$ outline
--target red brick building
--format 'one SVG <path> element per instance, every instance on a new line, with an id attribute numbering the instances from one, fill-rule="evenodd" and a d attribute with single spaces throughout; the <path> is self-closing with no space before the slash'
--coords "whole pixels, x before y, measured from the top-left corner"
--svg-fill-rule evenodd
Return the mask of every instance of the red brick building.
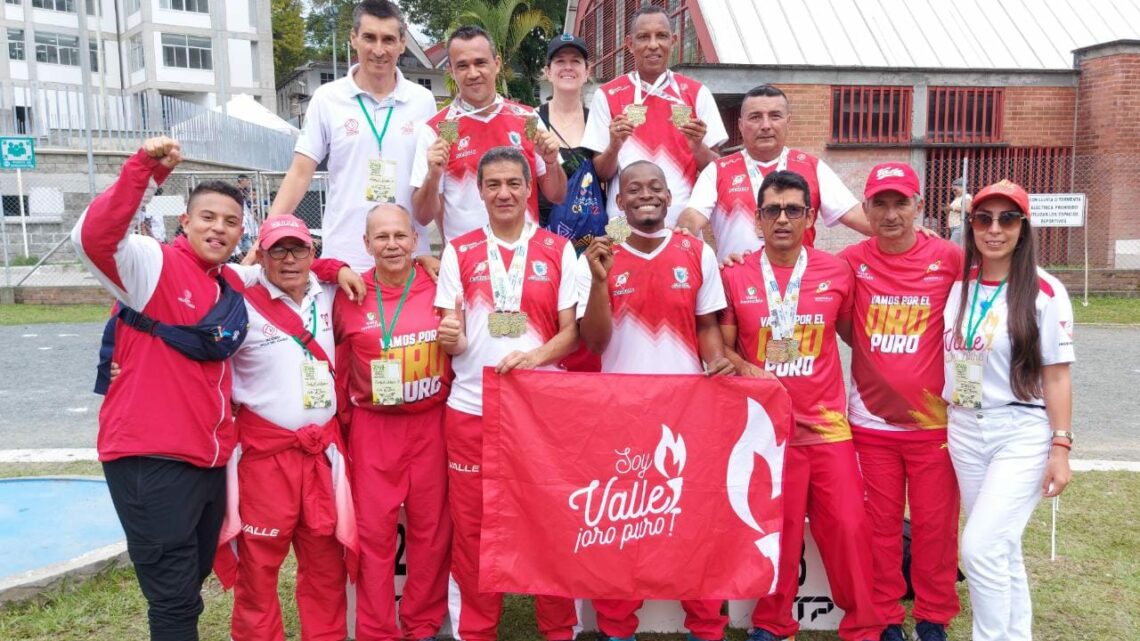
<path id="1" fill-rule="evenodd" d="M 857 195 L 871 165 L 886 160 L 909 161 L 923 178 L 930 227 L 944 224 L 944 206 L 953 198 L 949 184 L 961 174 L 966 159 L 969 192 L 1006 177 L 1037 193 L 1086 193 L 1087 252 L 1091 267 L 1140 268 L 1140 115 L 1140 0 L 1100 3 L 1066 0 L 1031 3 L 1003 0 L 986 3 L 902 3 L 885 0 L 837 0 L 827 3 L 792 0 L 652 0 L 668 11 L 680 40 L 673 51 L 674 67 L 706 84 L 716 96 L 733 145 L 740 144 L 736 124 L 743 92 L 765 82 L 781 87 L 790 98 L 792 117 L 789 145 L 818 154 L 833 166 Z M 643 0 L 570 0 L 566 25 L 589 44 L 599 83 L 632 69 L 633 60 L 622 44 L 629 17 Z M 1038 231 L 1043 263 L 1077 266 L 1085 261 L 1085 228 L 1052 228 Z M 837 232 L 821 236 L 824 246 L 842 245 L 852 238 Z"/>

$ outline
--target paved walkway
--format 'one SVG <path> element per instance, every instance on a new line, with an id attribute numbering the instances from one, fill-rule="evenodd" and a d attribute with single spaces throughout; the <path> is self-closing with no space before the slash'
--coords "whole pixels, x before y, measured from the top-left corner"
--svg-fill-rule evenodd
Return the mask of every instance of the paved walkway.
<path id="1" fill-rule="evenodd" d="M 15 449 L 94 448 L 97 417 L 102 398 L 91 392 L 102 324 L 88 323 L 0 327 L 0 344 L 5 346 L 0 382 L 0 448 Z M 1135 437 L 1136 422 L 1140 420 L 1140 327 L 1079 326 L 1076 335 L 1078 361 L 1074 368 L 1074 429 L 1078 435 L 1073 457 L 1083 460 L 1140 461 L 1140 439 Z"/>

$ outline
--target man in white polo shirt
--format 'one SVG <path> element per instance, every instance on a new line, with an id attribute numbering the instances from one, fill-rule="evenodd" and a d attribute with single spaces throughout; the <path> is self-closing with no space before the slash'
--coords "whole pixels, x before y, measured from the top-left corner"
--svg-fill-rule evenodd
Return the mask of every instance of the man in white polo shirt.
<path id="1" fill-rule="evenodd" d="M 367 213 L 377 203 L 396 203 L 411 211 L 411 191 L 408 180 L 415 151 L 418 127 L 437 112 L 432 92 L 405 79 L 395 64 L 405 49 L 406 22 L 396 4 L 387 0 L 365 0 L 355 7 L 351 43 L 360 62 L 352 67 L 347 76 L 316 89 L 310 102 L 292 163 L 271 208 L 271 214 L 292 214 L 307 191 L 318 164 L 328 157 L 330 188 L 322 223 L 323 256 L 345 260 L 356 272 L 363 272 L 375 264 L 362 244 Z M 416 229 L 421 242 L 416 254 L 429 253 L 428 235 L 422 225 Z"/>

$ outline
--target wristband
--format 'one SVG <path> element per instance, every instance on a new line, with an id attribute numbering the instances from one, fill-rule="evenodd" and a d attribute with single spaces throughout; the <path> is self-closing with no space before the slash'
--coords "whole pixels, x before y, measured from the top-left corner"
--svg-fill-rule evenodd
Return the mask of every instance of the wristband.
<path id="1" fill-rule="evenodd" d="M 1072 449 L 1072 445 L 1057 440 L 1053 440 L 1051 444 L 1053 446 L 1061 447 L 1069 451 L 1073 450 Z"/>
<path id="2" fill-rule="evenodd" d="M 1074 442 L 1074 433 L 1070 430 L 1053 430 L 1051 434 L 1051 439 L 1059 439 L 1057 438 L 1067 439 L 1070 445 Z"/>

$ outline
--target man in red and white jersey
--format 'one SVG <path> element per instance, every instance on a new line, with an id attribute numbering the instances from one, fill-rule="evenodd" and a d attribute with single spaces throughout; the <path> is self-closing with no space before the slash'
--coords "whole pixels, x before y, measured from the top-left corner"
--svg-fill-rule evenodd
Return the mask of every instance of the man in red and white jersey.
<path id="1" fill-rule="evenodd" d="M 579 302 L 577 313 L 581 334 L 589 350 L 602 355 L 602 372 L 731 375 L 734 369 L 726 357 L 715 314 L 726 306 L 718 265 L 711 249 L 696 239 L 674 233 L 664 225 L 671 198 L 662 170 L 648 161 L 636 161 L 621 170 L 617 204 L 627 218 L 632 232 L 627 241 L 615 246 L 609 237 L 594 238 L 579 260 L 576 276 Z M 643 600 L 594 599 L 598 630 L 607 639 L 632 639 L 639 623 L 636 613 Z M 721 615 L 720 600 L 682 600 L 692 639 L 722 640 L 727 618 Z"/>
<path id="2" fill-rule="evenodd" d="M 327 159 L 329 186 L 322 221 L 322 256 L 340 258 L 360 272 L 370 268 L 373 262 L 361 243 L 367 213 L 375 203 L 391 202 L 410 209 L 412 190 L 409 180 L 420 128 L 437 110 L 431 91 L 404 77 L 397 64 L 406 49 L 407 25 L 397 4 L 389 0 L 364 0 L 353 8 L 353 22 L 349 39 L 357 60 L 344 77 L 320 86 L 312 93 L 290 167 L 271 206 L 271 215 L 292 213 L 306 194 L 318 165 Z M 426 230 L 420 226 L 418 254 L 425 255 L 431 253 Z"/>
<path id="3" fill-rule="evenodd" d="M 357 598 L 356 639 L 367 641 L 434 638 L 447 611 L 447 579 L 450 559 L 451 519 L 447 512 L 447 468 L 443 429 L 443 409 L 450 386 L 449 362 L 439 343 L 434 281 L 412 258 L 419 242 L 409 213 L 397 204 L 382 204 L 368 214 L 364 241 L 376 264 L 364 277 L 368 289 L 360 306 L 341 294 L 334 305 L 334 327 L 345 358 L 338 366 L 338 378 L 347 377 L 351 419 L 348 440 L 361 551 Z M 397 626 L 394 587 L 397 546 L 397 521 L 401 503 L 407 516 L 406 539 L 407 577 L 400 602 Z"/>
<path id="4" fill-rule="evenodd" d="M 619 171 L 637 160 L 648 160 L 659 166 L 665 175 L 673 200 L 668 210 L 665 226 L 672 227 L 688 201 L 698 173 L 717 157 L 716 149 L 728 139 L 715 99 L 709 89 L 695 80 L 667 69 L 670 53 L 677 40 L 666 11 L 660 6 L 645 4 L 631 14 L 625 45 L 635 62 L 635 71 L 616 78 L 598 88 L 593 97 L 581 145 L 598 152 L 593 161 L 600 179 L 611 180 L 607 212 L 611 218 L 620 215 L 616 202 Z"/>
<path id="5" fill-rule="evenodd" d="M 258 254 L 260 265 L 258 282 L 246 289 L 245 298 L 251 327 L 247 339 L 233 358 L 234 373 L 233 402 L 239 408 L 234 419 L 239 445 L 231 466 L 229 513 L 222 532 L 215 568 L 223 586 L 235 588 L 230 637 L 235 641 L 278 641 L 285 638 L 278 595 L 278 572 L 292 545 L 298 562 L 296 597 L 304 639 L 335 641 L 347 636 L 345 548 L 355 549 L 355 529 L 340 426 L 335 417 L 336 395 L 332 378 L 334 285 L 322 285 L 311 271 L 315 256 L 312 238 L 304 222 L 291 215 L 270 216 L 261 227 Z"/>
<path id="6" fill-rule="evenodd" d="M 418 222 L 425 225 L 434 220 L 439 223 L 445 243 L 487 224 L 487 214 L 475 176 L 481 156 L 491 149 L 500 146 L 514 146 L 524 153 L 532 180 L 526 206 L 527 221 L 538 222 L 538 189 L 550 202 L 561 202 L 566 192 L 567 177 L 560 163 L 558 138 L 547 129 L 533 108 L 506 99 L 497 93 L 496 85 L 502 62 L 488 33 L 479 26 L 463 26 L 453 32 L 447 42 L 449 71 L 458 85 L 459 94 L 448 107 L 440 111 L 420 130 L 411 177 L 413 211 Z"/>
<path id="7" fill-rule="evenodd" d="M 750 89 L 743 98 L 738 125 L 745 148 L 713 161 L 702 171 L 677 223 L 698 236 L 704 226 L 711 223 L 719 259 L 723 261 L 728 255 L 758 250 L 763 244 L 755 226 L 754 216 L 758 187 L 765 176 L 775 171 L 792 171 L 801 175 L 809 184 L 811 205 L 828 228 L 840 223 L 866 235 L 870 231 L 859 201 L 826 163 L 813 155 L 785 146 L 791 118 L 790 104 L 784 92 L 774 86 L 766 84 Z M 804 245 L 814 246 L 815 230 L 814 225 L 805 230 Z"/>
<path id="8" fill-rule="evenodd" d="M 908 589 L 902 573 L 903 514 L 908 504 L 911 526 L 911 576 L 917 637 L 923 641 L 945 641 L 944 629 L 960 610 L 956 589 L 959 492 L 947 445 L 947 409 L 941 395 L 944 381 L 943 316 L 951 286 L 962 272 L 962 250 L 953 243 L 915 231 L 915 221 L 922 215 L 923 205 L 918 175 L 906 163 L 884 163 L 872 168 L 865 185 L 863 206 L 874 236 L 839 253 L 854 272 L 851 380 L 848 415 L 866 489 L 866 506 L 872 529 L 875 603 L 888 628 L 881 637 L 885 641 L 902 641 L 905 610 L 900 601 Z"/>
<path id="9" fill-rule="evenodd" d="M 771 641 L 797 634 L 798 624 L 791 616 L 796 590 L 805 516 L 810 517 L 811 531 L 821 554 L 834 601 L 844 612 L 838 636 L 845 641 L 878 640 L 883 627 L 873 603 L 870 531 L 863 503 L 863 490 L 846 413 L 846 402 L 836 334 L 850 331 L 853 286 L 850 268 L 834 256 L 803 246 L 803 236 L 815 219 L 807 180 L 792 171 L 776 171 L 765 177 L 760 186 L 757 226 L 767 241 L 762 251 L 748 255 L 743 263 L 723 270 L 727 304 L 720 320 L 728 357 L 742 374 L 756 374 L 760 368 L 778 377 L 792 398 L 796 427 L 787 449 L 783 483 L 785 515 L 781 539 L 781 556 L 776 593 L 758 601 L 753 612 L 749 641 Z"/>
<path id="10" fill-rule="evenodd" d="M 479 162 L 477 175 L 489 220 L 485 226 L 452 239 L 443 251 L 435 306 L 445 314 L 439 328 L 439 343 L 452 358 L 455 378 L 444 416 L 449 474 L 449 502 L 453 524 L 450 608 L 453 633 L 466 641 L 495 641 L 503 594 L 478 592 L 479 548 L 483 501 L 481 480 L 483 367 L 492 367 L 501 375 L 516 369 L 556 369 L 555 364 L 576 346 L 574 269 L 577 255 L 568 240 L 541 229 L 526 218 L 531 181 L 529 160 L 518 147 L 496 147 L 487 152 Z M 573 599 L 537 595 L 536 604 L 539 632 L 550 641 L 572 639 L 577 618 Z"/>

